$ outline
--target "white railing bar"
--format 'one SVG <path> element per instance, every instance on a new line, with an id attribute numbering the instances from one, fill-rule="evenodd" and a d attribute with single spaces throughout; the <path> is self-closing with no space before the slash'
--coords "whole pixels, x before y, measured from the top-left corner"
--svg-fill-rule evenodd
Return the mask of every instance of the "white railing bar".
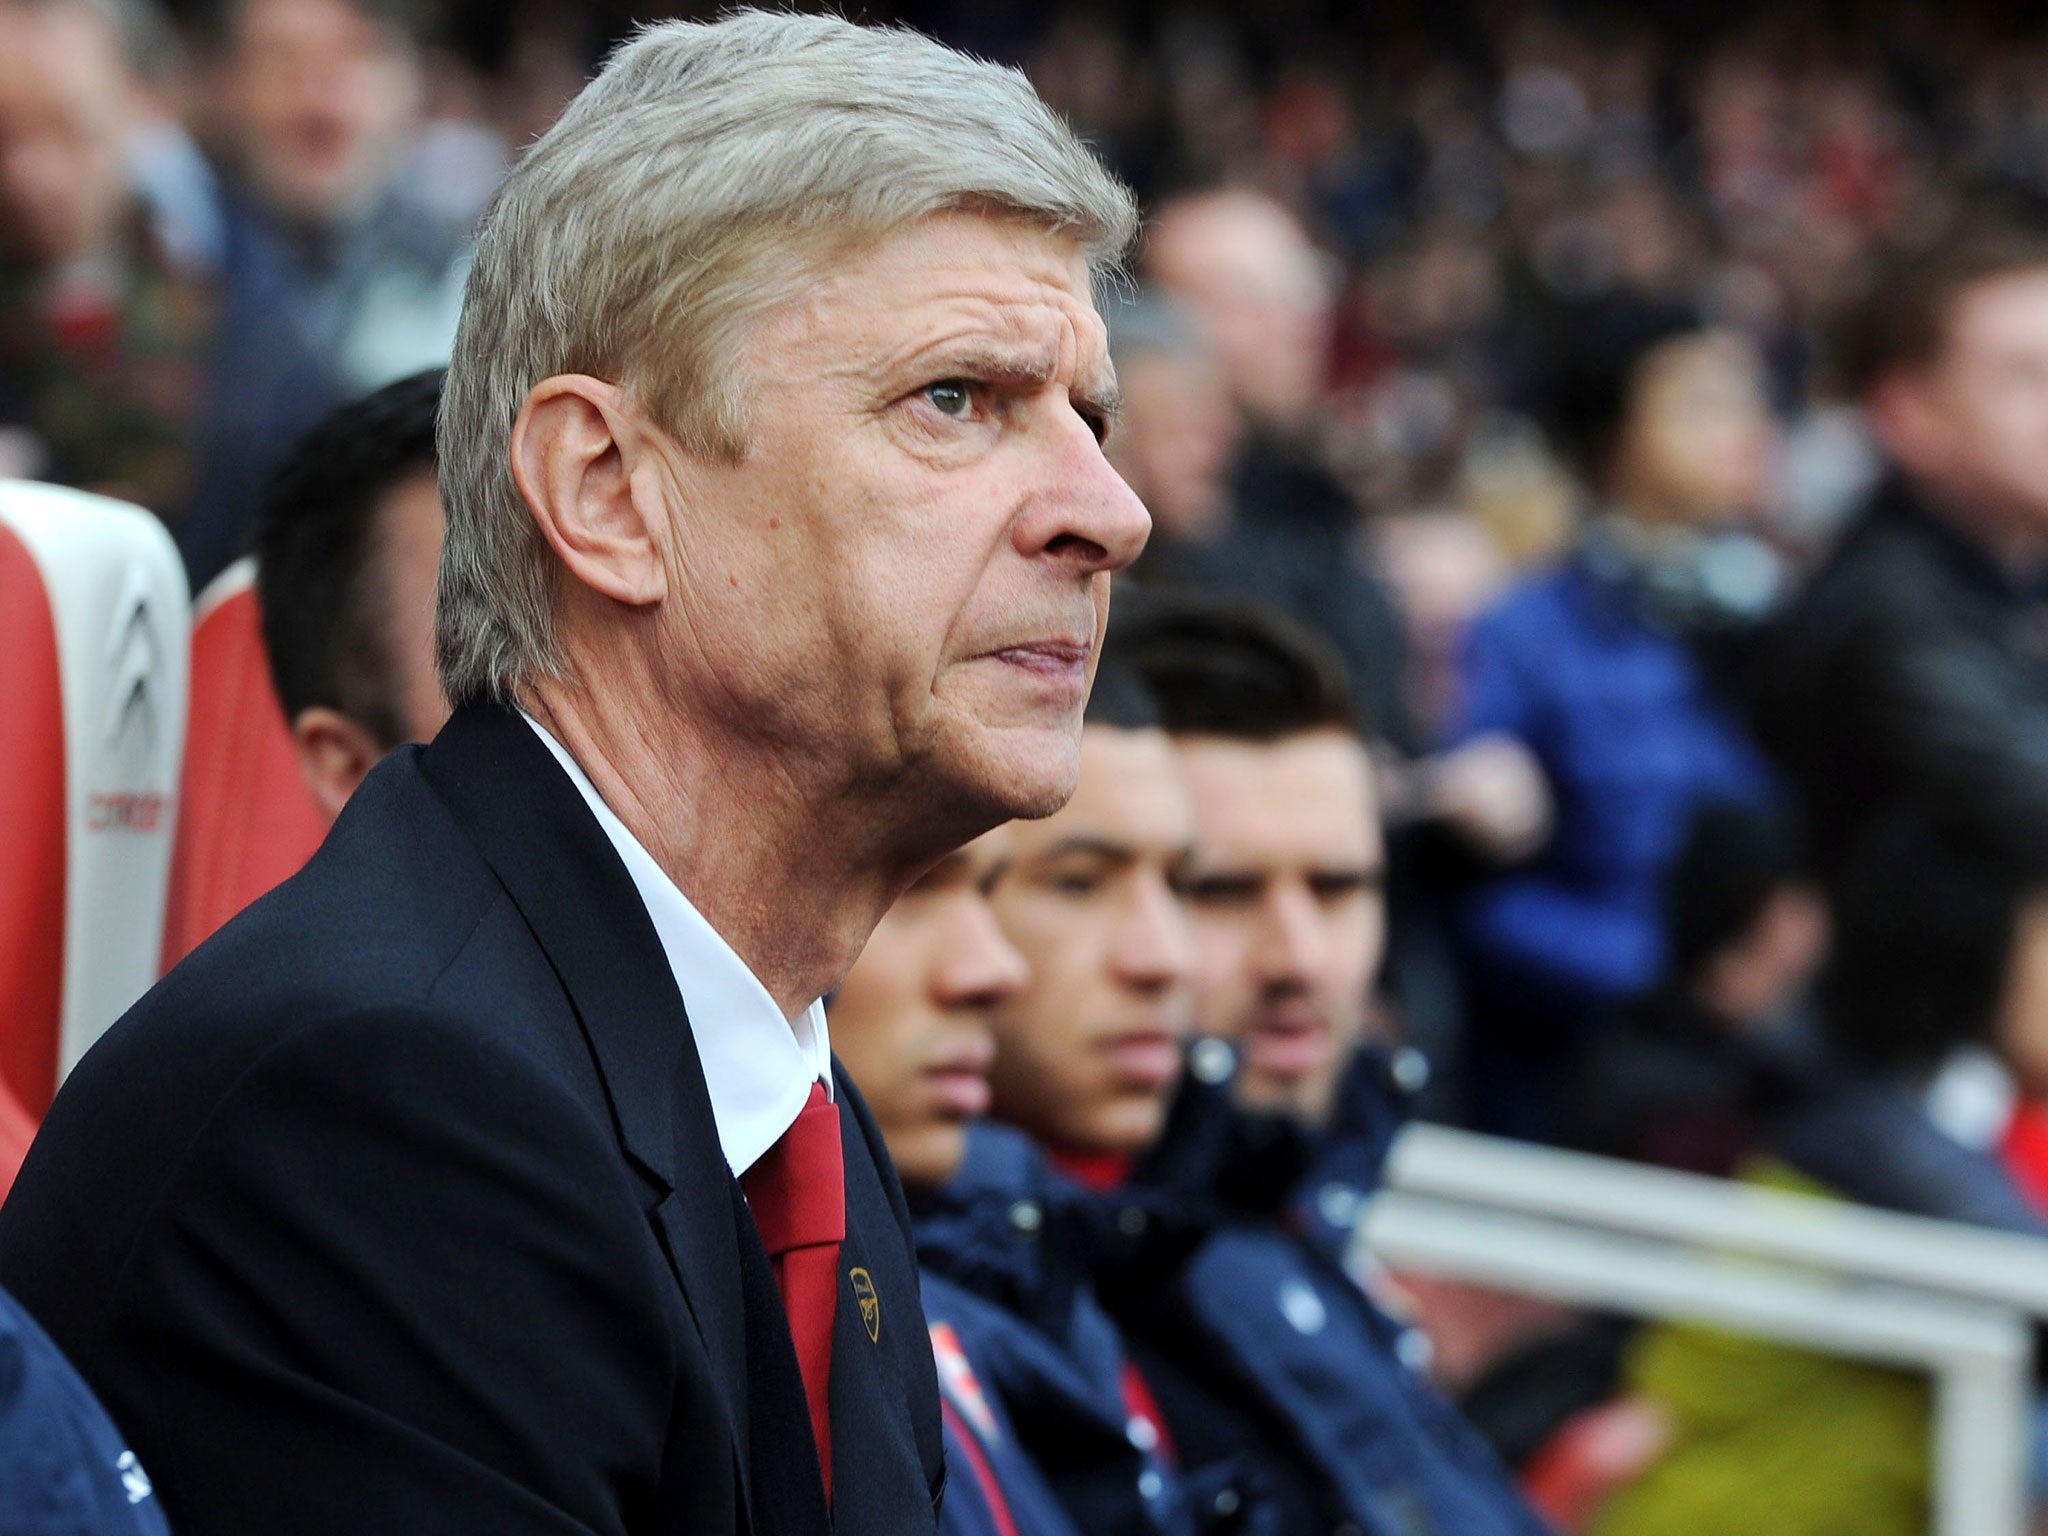
<path id="1" fill-rule="evenodd" d="M 1382 1192 L 1369 1210 L 1359 1232 L 1362 1246 L 1388 1264 L 1594 1307 L 1711 1325 L 1858 1358 L 1926 1369 L 1935 1380 L 1935 1536 L 2021 1536 L 2025 1522 L 2025 1450 L 2030 1411 L 2031 1328 L 2016 1311 L 1938 1295 L 1723 1259 L 1668 1244 L 1400 1192 Z"/>
<path id="2" fill-rule="evenodd" d="M 1992 1231 L 1600 1158 L 1419 1123 L 1402 1132 L 1387 1163 L 1386 1187 L 1510 1211 L 1543 1215 L 1589 1226 L 1817 1266 L 1912 1287 L 2015 1307 L 2048 1318 L 2048 1240 Z"/>

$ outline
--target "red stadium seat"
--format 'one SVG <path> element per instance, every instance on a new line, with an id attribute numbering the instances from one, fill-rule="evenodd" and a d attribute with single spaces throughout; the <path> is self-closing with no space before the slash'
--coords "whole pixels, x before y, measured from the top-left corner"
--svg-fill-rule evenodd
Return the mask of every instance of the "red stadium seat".
<path id="1" fill-rule="evenodd" d="M 0 1171 L 9 1181 L 27 1132 L 45 1111 L 64 1072 L 153 979 L 169 862 L 173 799 L 183 738 L 188 600 L 177 553 L 156 519 L 120 502 L 45 485 L 0 481 L 0 697 L 7 701 L 0 736 L 0 821 L 7 855 L 0 859 L 0 1113 Z"/>
<path id="2" fill-rule="evenodd" d="M 192 639 L 190 712 L 168 916 L 161 963 L 166 971 L 236 913 L 298 870 L 322 841 L 326 825 L 305 784 L 269 673 L 254 586 L 254 562 L 245 558 L 210 584 L 197 603 Z"/>

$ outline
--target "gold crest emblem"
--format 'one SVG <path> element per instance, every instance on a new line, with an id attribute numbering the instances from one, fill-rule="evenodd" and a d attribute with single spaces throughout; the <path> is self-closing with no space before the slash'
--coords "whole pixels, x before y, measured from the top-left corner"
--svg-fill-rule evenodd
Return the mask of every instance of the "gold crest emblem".
<path id="1" fill-rule="evenodd" d="M 850 1270 L 849 1277 L 854 1294 L 858 1302 L 862 1324 L 871 1342 L 879 1342 L 880 1316 L 879 1300 L 869 1272 L 864 1268 L 857 1267 Z"/>

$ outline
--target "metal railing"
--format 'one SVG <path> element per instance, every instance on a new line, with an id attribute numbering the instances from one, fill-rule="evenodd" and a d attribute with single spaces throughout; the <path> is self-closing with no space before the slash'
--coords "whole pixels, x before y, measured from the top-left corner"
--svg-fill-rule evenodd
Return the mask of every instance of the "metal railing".
<path id="1" fill-rule="evenodd" d="M 2048 1242 L 1627 1164 L 1420 1124 L 1403 1133 L 1359 1232 L 1364 1249 L 1387 1265 L 1611 1311 L 1709 1325 L 1864 1360 L 1925 1370 L 1934 1382 L 1934 1536 L 2021 1536 L 2026 1528 L 2033 1319 L 2048 1318 Z"/>

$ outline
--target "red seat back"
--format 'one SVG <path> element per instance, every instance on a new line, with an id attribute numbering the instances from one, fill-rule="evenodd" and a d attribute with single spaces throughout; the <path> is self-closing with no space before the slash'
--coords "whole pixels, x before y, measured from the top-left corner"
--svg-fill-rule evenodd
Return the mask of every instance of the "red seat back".
<path id="1" fill-rule="evenodd" d="M 0 829 L 4 829 L 6 856 L 0 858 L 0 1090 L 17 1109 L 27 1103 L 38 1118 L 53 1095 L 57 1079 L 66 919 L 65 731 L 55 624 L 43 573 L 20 535 L 0 522 L 0 676 L 6 677 L 6 726 L 0 730 Z"/>
<path id="2" fill-rule="evenodd" d="M 254 562 L 244 559 L 211 584 L 198 602 L 192 637 L 190 710 L 162 968 L 166 971 L 240 910 L 300 869 L 325 836 L 325 821 L 306 787 L 268 668 L 254 586 Z"/>

